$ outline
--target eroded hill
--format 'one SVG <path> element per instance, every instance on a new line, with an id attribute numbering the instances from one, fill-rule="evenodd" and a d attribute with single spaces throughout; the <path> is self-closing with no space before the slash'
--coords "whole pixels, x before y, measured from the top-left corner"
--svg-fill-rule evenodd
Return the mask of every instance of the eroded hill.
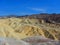
<path id="1" fill-rule="evenodd" d="M 47 22 L 43 19 L 41 18 L 37 19 L 39 18 L 26 18 L 22 17 L 24 18 L 11 17 L 9 18 L 1 18 L 0 21 L 0 37 L 9 37 L 17 39 L 21 39 L 32 36 L 40 36 L 40 35 L 45 37 L 48 38 L 56 40 L 60 40 L 60 24 L 49 23 L 45 23 Z"/>

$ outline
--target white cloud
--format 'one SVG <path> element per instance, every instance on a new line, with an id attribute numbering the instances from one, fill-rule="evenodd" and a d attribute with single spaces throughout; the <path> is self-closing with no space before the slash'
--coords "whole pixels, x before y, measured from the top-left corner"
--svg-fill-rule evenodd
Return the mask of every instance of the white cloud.
<path id="1" fill-rule="evenodd" d="M 34 13 L 26 13 L 24 12 L 19 14 L 24 15 L 29 15 Z"/>
<path id="2" fill-rule="evenodd" d="M 28 7 L 28 9 L 36 11 L 41 11 L 39 12 L 45 13 L 47 11 L 45 9 L 39 8 L 32 8 Z"/>

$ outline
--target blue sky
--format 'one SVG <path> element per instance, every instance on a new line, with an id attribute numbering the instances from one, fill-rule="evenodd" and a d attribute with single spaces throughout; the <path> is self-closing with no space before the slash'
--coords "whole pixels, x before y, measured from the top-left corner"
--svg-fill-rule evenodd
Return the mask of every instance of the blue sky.
<path id="1" fill-rule="evenodd" d="M 60 0 L 0 0 L 0 16 L 10 15 L 12 14 L 15 15 L 13 14 L 18 15 L 32 14 L 45 13 L 60 13 Z"/>

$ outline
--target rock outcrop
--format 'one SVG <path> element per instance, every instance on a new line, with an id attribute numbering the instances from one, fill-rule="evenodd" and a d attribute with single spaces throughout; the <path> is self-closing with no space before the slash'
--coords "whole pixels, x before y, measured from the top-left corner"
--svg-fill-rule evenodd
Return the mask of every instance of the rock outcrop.
<path id="1" fill-rule="evenodd" d="M 39 19 L 41 20 L 37 19 L 33 19 L 27 18 L 22 18 L 10 17 L 12 18 L 8 18 L 0 19 L 0 37 L 11 37 L 17 39 L 21 39 L 32 36 L 43 36 L 47 38 L 49 38 L 55 40 L 60 40 L 60 25 L 53 24 L 49 23 L 44 23 L 44 19 L 42 24 L 41 21 L 43 20 Z"/>

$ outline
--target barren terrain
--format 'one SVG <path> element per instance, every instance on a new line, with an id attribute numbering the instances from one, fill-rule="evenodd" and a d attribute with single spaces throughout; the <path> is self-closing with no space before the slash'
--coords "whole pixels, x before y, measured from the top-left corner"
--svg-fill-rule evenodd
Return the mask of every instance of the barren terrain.
<path id="1" fill-rule="evenodd" d="M 60 22 L 59 21 L 53 20 L 53 19 L 49 18 L 49 21 L 48 20 L 46 20 L 46 17 L 48 17 L 47 15 L 46 17 L 44 16 L 45 18 L 37 18 L 33 16 L 28 16 L 28 17 L 4 17 L 4 18 L 0 18 L 0 37 L 4 37 L 4 38 L 13 38 L 18 40 L 18 39 L 21 40 L 21 39 L 24 39 L 28 37 L 31 37 L 31 36 L 42 36 L 49 39 L 48 39 L 55 40 L 55 41 L 60 41 Z M 42 17 L 43 17 L 43 16 Z M 50 16 L 51 17 L 51 16 Z M 58 17 L 58 16 L 57 17 Z M 32 18 L 33 17 L 33 18 Z M 55 18 L 56 18 L 56 17 Z M 47 19 L 48 19 L 48 18 Z M 43 40 L 43 39 L 42 40 Z"/>

